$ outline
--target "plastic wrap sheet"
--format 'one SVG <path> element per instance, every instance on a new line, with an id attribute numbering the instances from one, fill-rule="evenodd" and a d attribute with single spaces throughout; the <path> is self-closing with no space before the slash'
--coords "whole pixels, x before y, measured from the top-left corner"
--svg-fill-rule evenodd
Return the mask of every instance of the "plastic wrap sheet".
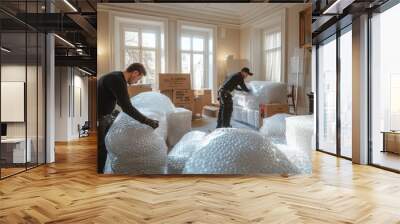
<path id="1" fill-rule="evenodd" d="M 112 172 L 118 174 L 129 174 L 133 175 L 140 174 L 161 174 L 165 173 L 166 167 L 167 151 L 167 147 L 164 140 L 159 135 L 155 134 L 152 128 L 146 125 L 140 123 L 133 119 L 122 111 L 117 117 L 113 124 L 110 128 L 106 136 L 105 141 Z"/>
<path id="2" fill-rule="evenodd" d="M 285 83 L 265 81 L 250 81 L 247 85 L 251 92 L 252 93 L 235 92 L 233 99 L 234 104 L 245 108 L 254 109 L 259 109 L 259 104 L 280 103 L 287 103 L 287 86 Z"/>
<path id="3" fill-rule="evenodd" d="M 265 118 L 264 117 L 262 126 L 259 131 L 264 135 L 267 137 L 274 138 L 280 138 L 284 140 L 285 143 L 286 139 L 286 118 L 291 116 L 291 115 L 283 113 L 279 113 L 281 114 L 276 114 L 270 117 Z"/>
<path id="4" fill-rule="evenodd" d="M 184 135 L 181 139 L 173 148 L 169 153 L 168 156 L 168 174 L 181 174 L 185 165 L 186 161 L 191 157 L 192 153 L 196 151 L 198 148 L 198 146 L 203 138 L 204 138 L 206 134 L 205 132 L 197 131 L 191 131 Z"/>
<path id="5" fill-rule="evenodd" d="M 248 124 L 254 127 L 259 128 L 260 124 L 259 120 L 260 118 L 259 110 L 257 109 L 258 110 L 248 108 L 244 108 L 240 106 L 233 106 L 233 108 L 232 119 L 238 121 Z"/>
<path id="6" fill-rule="evenodd" d="M 176 108 L 173 113 L 171 113 L 167 115 L 168 132 L 167 142 L 170 147 L 174 146 L 185 134 L 191 130 L 192 118 L 192 112 L 184 108 Z"/>
<path id="7" fill-rule="evenodd" d="M 164 139 L 166 142 L 167 138 L 167 130 L 168 132 L 167 118 L 166 114 L 162 112 L 151 111 L 147 109 L 140 109 L 139 107 L 139 111 L 149 118 L 159 121 L 159 127 L 154 130 L 154 133 L 158 135 Z"/>
<path id="8" fill-rule="evenodd" d="M 314 131 L 314 122 L 313 115 L 306 115 L 304 116 L 295 116 L 286 118 L 286 134 L 287 144 L 290 146 L 297 147 L 302 150 L 308 155 L 311 156 L 312 148 L 312 139 Z"/>
<path id="9" fill-rule="evenodd" d="M 214 131 L 206 136 L 201 142 L 198 149 L 192 155 L 186 163 L 183 173 L 188 174 L 246 174 L 269 173 L 299 173 L 297 167 L 292 164 L 286 157 L 271 141 L 255 131 L 245 129 L 227 128 L 222 128 Z"/>
<path id="10" fill-rule="evenodd" d="M 163 113 L 168 114 L 174 112 L 175 108 L 174 104 L 171 101 L 168 97 L 160 93 L 156 92 L 143 92 L 131 98 L 131 102 L 136 108 L 145 109 L 149 111 L 151 111 Z"/>

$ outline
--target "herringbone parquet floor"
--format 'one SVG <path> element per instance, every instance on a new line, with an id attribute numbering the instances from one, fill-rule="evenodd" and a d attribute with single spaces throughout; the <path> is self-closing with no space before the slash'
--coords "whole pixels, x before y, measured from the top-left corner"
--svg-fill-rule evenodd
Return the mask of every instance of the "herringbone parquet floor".
<path id="1" fill-rule="evenodd" d="M 367 166 L 352 165 L 350 161 L 340 159 L 321 153 L 314 153 L 314 171 L 312 175 L 284 177 L 278 176 L 179 176 L 148 177 L 105 176 L 96 174 L 96 139 L 92 137 L 80 141 L 57 145 L 57 163 L 40 167 L 10 178 L 0 181 L 0 223 L 174 223 L 335 223 L 369 223 L 373 224 L 400 223 L 400 175 Z"/>

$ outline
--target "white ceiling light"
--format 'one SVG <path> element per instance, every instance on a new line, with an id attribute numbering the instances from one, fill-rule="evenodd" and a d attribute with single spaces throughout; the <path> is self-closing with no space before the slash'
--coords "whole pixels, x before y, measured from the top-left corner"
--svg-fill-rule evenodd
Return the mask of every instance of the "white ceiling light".
<path id="1" fill-rule="evenodd" d="M 64 0 L 64 1 L 73 11 L 78 12 L 78 11 L 68 0 Z"/>
<path id="2" fill-rule="evenodd" d="M 93 75 L 87 71 L 84 70 L 78 67 L 78 71 L 79 70 L 84 73 L 88 75 Z"/>
<path id="3" fill-rule="evenodd" d="M 342 14 L 344 9 L 354 2 L 354 0 L 337 0 L 332 4 L 325 10 L 324 10 L 323 14 Z"/>
<path id="4" fill-rule="evenodd" d="M 56 34 L 53 35 L 68 45 L 74 48 L 75 48 L 75 45 L 74 45 L 65 39 L 60 36 Z"/>
<path id="5" fill-rule="evenodd" d="M 10 53 L 12 51 L 6 48 L 1 47 L 1 51 L 3 51 L 7 53 Z"/>

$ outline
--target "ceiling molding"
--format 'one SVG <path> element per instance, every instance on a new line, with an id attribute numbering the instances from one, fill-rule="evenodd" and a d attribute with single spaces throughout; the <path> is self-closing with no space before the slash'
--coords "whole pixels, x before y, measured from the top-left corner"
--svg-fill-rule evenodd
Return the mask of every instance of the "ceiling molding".
<path id="1" fill-rule="evenodd" d="M 145 15 L 166 17 L 172 19 L 186 20 L 198 22 L 202 22 L 206 21 L 211 24 L 216 24 L 220 26 L 229 27 L 238 29 L 242 27 L 250 26 L 260 20 L 265 20 L 266 17 L 276 16 L 276 12 L 282 11 L 285 8 L 295 7 L 303 3 L 235 3 L 232 7 L 232 3 L 165 3 L 161 4 L 149 3 L 137 3 L 133 4 L 115 3 L 100 3 L 98 6 L 98 11 L 116 11 L 130 13 L 130 14 L 135 13 Z M 243 4 L 243 9 L 241 8 L 241 4 Z M 227 5 L 227 7 L 223 7 L 223 5 Z"/>
<path id="2" fill-rule="evenodd" d="M 206 19 L 208 24 L 220 25 L 235 28 L 240 28 L 240 19 L 236 17 L 224 15 L 223 14 L 217 15 L 207 12 L 206 14 L 205 12 L 199 13 L 199 9 L 188 10 L 170 6 L 171 5 L 161 4 L 144 3 L 140 4 L 126 4 L 106 3 L 98 4 L 98 11 L 116 12 L 120 12 L 132 14 L 138 14 L 152 16 L 167 17 L 168 19 L 185 20 L 204 23 Z"/>

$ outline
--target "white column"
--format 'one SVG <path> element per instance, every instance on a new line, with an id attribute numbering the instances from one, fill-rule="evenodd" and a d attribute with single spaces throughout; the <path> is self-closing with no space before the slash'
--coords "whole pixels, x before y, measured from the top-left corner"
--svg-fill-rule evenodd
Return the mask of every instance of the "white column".
<path id="1" fill-rule="evenodd" d="M 54 34 L 47 34 L 46 39 L 47 50 L 46 55 L 47 66 L 46 81 L 47 88 L 46 89 L 46 98 L 47 96 L 46 103 L 47 103 L 46 110 L 46 141 L 47 145 L 46 150 L 46 163 L 51 163 L 55 161 L 55 147 L 54 143 L 55 129 L 55 69 L 54 71 L 55 65 L 55 57 L 54 50 L 55 52 Z"/>
<path id="2" fill-rule="evenodd" d="M 352 93 L 353 97 L 352 104 L 352 148 L 353 146 L 352 155 L 352 159 L 354 163 L 363 164 L 368 164 L 368 60 L 368 19 L 367 15 L 363 15 L 353 21 L 352 28 L 352 51 L 353 53 L 352 58 L 353 66 Z"/>

